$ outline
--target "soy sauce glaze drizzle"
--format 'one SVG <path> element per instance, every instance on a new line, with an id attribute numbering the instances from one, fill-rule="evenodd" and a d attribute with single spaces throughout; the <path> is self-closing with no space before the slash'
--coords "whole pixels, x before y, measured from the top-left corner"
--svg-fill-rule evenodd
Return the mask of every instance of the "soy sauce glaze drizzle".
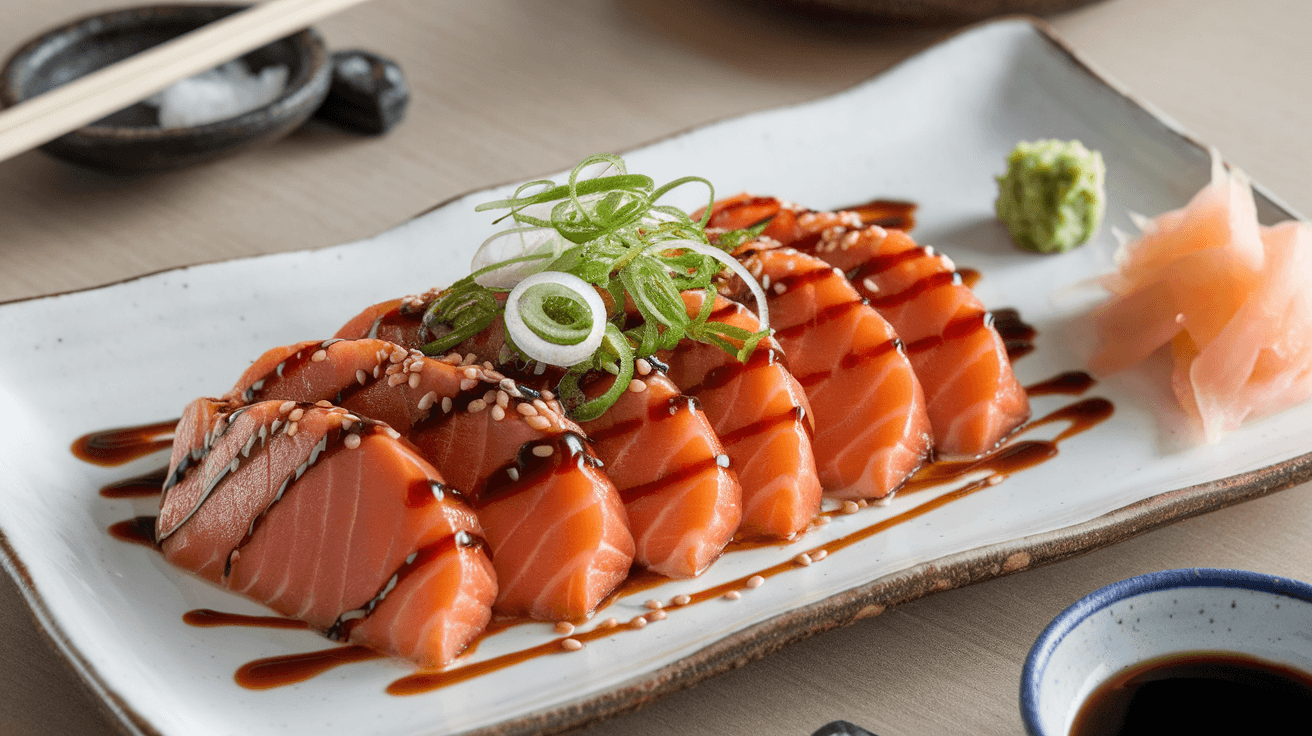
<path id="1" fill-rule="evenodd" d="M 90 433 L 76 439 L 71 448 L 74 455 L 85 462 L 108 467 L 118 466 L 161 450 L 171 448 L 173 435 L 178 419 L 167 421 L 131 427 L 116 428 Z"/>
<path id="2" fill-rule="evenodd" d="M 147 497 L 160 494 L 164 483 L 168 476 L 168 468 L 165 466 L 142 474 L 108 484 L 102 487 L 99 492 L 102 497 L 118 499 L 124 498 Z"/>

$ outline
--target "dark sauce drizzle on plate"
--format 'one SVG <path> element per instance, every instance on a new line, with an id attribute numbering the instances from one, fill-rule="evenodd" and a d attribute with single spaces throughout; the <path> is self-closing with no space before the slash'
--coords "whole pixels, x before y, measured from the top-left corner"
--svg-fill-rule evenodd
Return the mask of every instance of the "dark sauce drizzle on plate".
<path id="1" fill-rule="evenodd" d="M 930 463 L 917 472 L 898 492 L 900 498 L 984 474 L 924 503 L 805 551 L 788 560 L 725 583 L 679 596 L 660 609 L 622 622 L 610 617 L 589 629 L 557 637 L 525 649 L 471 664 L 454 663 L 441 670 L 422 670 L 392 682 L 386 691 L 394 695 L 418 694 L 463 682 L 537 657 L 564 652 L 567 639 L 580 644 L 643 628 L 682 608 L 715 599 L 741 595 L 753 578 L 767 579 L 825 557 L 1003 481 L 1007 476 L 1037 465 L 1057 455 L 1059 443 L 1102 422 L 1114 412 L 1110 400 L 1091 397 L 1068 405 L 1023 425 L 991 453 L 972 461 Z M 381 654 L 360 645 L 345 645 L 319 651 L 265 658 L 244 664 L 234 676 L 239 685 L 251 689 L 267 689 L 304 681 L 340 665 L 383 658 Z M 145 427 L 110 430 L 86 436 L 73 445 L 74 454 L 86 461 L 109 465 L 121 464 L 169 446 L 169 441 L 156 438 L 172 431 L 173 423 L 163 422 Z M 1002 335 L 1013 361 L 1033 350 L 1034 328 L 1022 322 L 1015 310 L 1004 309 L 982 314 L 959 329 L 979 329 L 990 321 Z M 184 614 L 184 621 L 195 626 L 249 626 L 297 629 L 307 628 L 303 622 L 274 616 L 248 616 L 201 609 Z M 1081 395 L 1094 385 L 1094 379 L 1084 372 L 1067 372 L 1027 387 L 1029 395 Z M 158 493 L 164 469 L 106 486 L 101 495 L 114 498 Z M 118 539 L 157 548 L 154 538 L 154 517 L 139 517 L 112 525 L 109 532 Z M 612 602 L 669 582 L 660 576 L 637 570 L 597 607 L 600 613 Z M 584 439 L 567 434 L 557 439 L 556 461 L 590 462 Z M 465 658 L 476 649 L 480 641 L 513 626 L 536 623 L 518 618 L 496 620 L 466 649 Z M 1063 422 L 1069 425 L 1052 440 L 1020 440 L 1016 438 L 1040 426 Z M 732 542 L 725 554 L 765 546 L 785 547 L 791 542 Z M 515 463 L 528 473 L 547 471 L 527 456 Z M 963 269 L 958 272 L 965 283 L 973 283 L 979 274 Z M 844 515 L 842 510 L 823 512 L 824 517 Z M 493 496 L 499 488 L 484 489 Z M 711 381 L 728 379 L 717 375 Z"/>

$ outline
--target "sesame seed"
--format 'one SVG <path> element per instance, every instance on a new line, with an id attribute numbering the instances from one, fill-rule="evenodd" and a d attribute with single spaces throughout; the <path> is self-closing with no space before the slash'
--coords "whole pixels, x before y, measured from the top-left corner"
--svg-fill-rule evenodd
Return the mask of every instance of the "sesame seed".
<path id="1" fill-rule="evenodd" d="M 645 359 L 640 358 L 635 361 L 635 367 L 640 375 L 646 376 L 650 374 L 652 370 L 651 364 Z"/>
<path id="2" fill-rule="evenodd" d="M 399 363 L 405 359 L 408 353 L 398 345 L 392 352 L 389 357 L 390 363 Z"/>
<path id="3" fill-rule="evenodd" d="M 457 353 L 452 353 L 441 358 L 441 362 L 451 365 L 460 365 L 462 359 Z"/>
<path id="4" fill-rule="evenodd" d="M 349 431 L 355 423 L 350 418 L 344 417 L 341 421 L 341 429 Z"/>
<path id="5" fill-rule="evenodd" d="M 773 287 L 773 291 L 777 294 L 783 294 L 786 292 L 787 288 L 786 284 L 782 282 L 776 282 Z"/>
<path id="6" fill-rule="evenodd" d="M 390 376 L 395 375 L 405 370 L 405 366 L 401 364 L 390 364 L 383 373 Z"/>
<path id="7" fill-rule="evenodd" d="M 640 379 L 632 379 L 629 384 L 628 389 L 630 392 L 639 393 L 646 391 L 647 387 L 646 383 Z"/>
<path id="8" fill-rule="evenodd" d="M 617 618 L 611 617 L 603 621 L 598 625 L 598 628 L 612 628 L 618 626 L 619 622 Z"/>
<path id="9" fill-rule="evenodd" d="M 989 486 L 993 486 L 998 484 L 1005 480 L 1006 476 L 996 473 L 989 476 L 986 481 Z"/>
<path id="10" fill-rule="evenodd" d="M 483 400 L 489 404 L 491 404 L 495 402 L 497 392 L 494 390 L 487 390 L 483 396 Z"/>
<path id="11" fill-rule="evenodd" d="M 298 422 L 292 421 L 287 425 L 286 432 L 287 436 L 293 437 L 297 434 L 298 430 Z"/>
<path id="12" fill-rule="evenodd" d="M 865 277 L 862 282 L 863 287 L 870 292 L 875 293 L 879 292 L 879 286 L 875 283 L 871 277 Z"/>
<path id="13" fill-rule="evenodd" d="M 674 604 L 679 606 L 688 605 L 691 601 L 691 597 L 685 594 L 676 595 L 672 600 Z"/>
<path id="14" fill-rule="evenodd" d="M 513 467 L 507 469 L 507 473 L 512 481 L 518 481 L 520 476 L 517 468 Z"/>
<path id="15" fill-rule="evenodd" d="M 408 380 L 408 384 L 409 388 L 414 389 L 418 389 L 422 378 L 419 373 L 411 373 Z"/>
<path id="16" fill-rule="evenodd" d="M 494 405 L 490 411 L 491 416 L 494 421 L 502 421 L 506 415 L 504 408 L 499 405 Z"/>
<path id="17" fill-rule="evenodd" d="M 551 422 L 546 417 L 538 416 L 525 417 L 525 422 L 531 427 L 541 431 L 545 431 L 551 427 Z"/>
<path id="18" fill-rule="evenodd" d="M 841 511 L 845 514 L 855 514 L 861 507 L 854 501 L 848 500 L 843 503 Z"/>
<path id="19" fill-rule="evenodd" d="M 808 566 L 812 564 L 813 560 L 811 556 L 806 553 L 802 553 L 793 558 L 794 562 L 802 566 Z"/>
<path id="20" fill-rule="evenodd" d="M 584 643 L 572 638 L 566 638 L 561 643 L 562 648 L 569 651 L 577 651 L 584 648 Z"/>
<path id="21" fill-rule="evenodd" d="M 555 397 L 553 392 L 544 389 L 539 393 L 542 399 L 549 402 L 554 401 Z"/>
<path id="22" fill-rule="evenodd" d="M 417 408 L 422 411 L 427 411 L 433 406 L 437 399 L 437 395 L 435 391 L 430 391 L 421 398 L 418 403 Z"/>
<path id="23" fill-rule="evenodd" d="M 663 608 L 663 604 L 661 601 L 654 599 L 649 599 L 644 604 L 647 609 L 655 611 Z"/>
<path id="24" fill-rule="evenodd" d="M 474 379 L 467 378 L 461 380 L 459 386 L 462 391 L 467 391 L 472 389 L 478 385 L 478 381 Z"/>
<path id="25" fill-rule="evenodd" d="M 763 289 L 768 289 L 770 286 L 770 275 L 766 274 L 762 276 L 761 285 Z"/>
<path id="26" fill-rule="evenodd" d="M 571 634 L 575 631 L 575 626 L 571 623 L 567 621 L 560 621 L 555 624 L 554 629 L 556 633 L 567 636 Z"/>
<path id="27" fill-rule="evenodd" d="M 345 446 L 349 449 L 355 449 L 359 447 L 361 443 L 361 437 L 357 434 L 348 434 L 344 441 Z"/>
<path id="28" fill-rule="evenodd" d="M 759 587 L 764 584 L 765 580 L 761 575 L 754 575 L 747 580 L 745 584 L 747 588 L 754 589 Z"/>
<path id="29" fill-rule="evenodd" d="M 478 369 L 473 367 L 469 367 L 464 369 L 463 374 L 466 379 L 477 379 L 479 375 Z"/>
<path id="30" fill-rule="evenodd" d="M 358 383 L 362 385 L 366 383 L 369 377 L 367 373 L 363 370 L 357 370 L 355 375 Z"/>
<path id="31" fill-rule="evenodd" d="M 313 353 L 311 357 L 311 362 L 322 362 L 326 360 L 327 356 L 326 350 L 321 349 Z"/>
<path id="32" fill-rule="evenodd" d="M 538 414 L 538 410 L 531 404 L 525 403 L 519 403 L 516 408 L 519 413 L 527 417 L 530 416 L 535 416 Z"/>
<path id="33" fill-rule="evenodd" d="M 292 401 L 285 401 L 280 405 L 279 410 L 279 414 L 285 414 L 291 411 L 296 407 L 296 403 Z"/>
<path id="34" fill-rule="evenodd" d="M 646 618 L 650 621 L 658 621 L 663 620 L 668 616 L 664 610 L 655 610 L 648 614 L 646 614 Z"/>
<path id="35" fill-rule="evenodd" d="M 300 408 L 296 408 L 290 413 L 288 417 L 289 421 L 294 422 L 298 422 L 304 415 L 304 410 Z"/>
<path id="36" fill-rule="evenodd" d="M 533 406 L 539 410 L 540 412 L 549 413 L 550 409 L 546 403 L 541 399 L 533 399 Z"/>
<path id="37" fill-rule="evenodd" d="M 481 399 L 477 399 L 470 402 L 467 408 L 470 413 L 477 413 L 487 409 L 487 403 Z"/>
<path id="38" fill-rule="evenodd" d="M 537 445 L 532 448 L 533 455 L 540 457 L 550 457 L 554 452 L 554 448 L 550 445 Z"/>
<path id="39" fill-rule="evenodd" d="M 372 372 L 373 378 L 378 379 L 381 375 L 382 367 L 380 363 L 380 365 L 375 366 Z"/>
<path id="40" fill-rule="evenodd" d="M 509 395 L 506 391 L 503 390 L 496 393 L 496 402 L 498 406 L 504 408 L 508 407 Z"/>
<path id="41" fill-rule="evenodd" d="M 452 410 L 453 403 L 450 397 L 443 397 L 441 401 L 441 405 L 443 413 L 448 413 Z"/>
<path id="42" fill-rule="evenodd" d="M 640 629 L 644 627 L 648 624 L 648 620 L 642 616 L 635 617 L 630 623 L 630 626 L 637 629 Z"/>
<path id="43" fill-rule="evenodd" d="M 315 405 L 322 408 L 333 408 L 333 404 L 329 401 L 325 400 L 322 400 L 315 402 Z"/>
<path id="44" fill-rule="evenodd" d="M 488 361 L 484 361 L 482 365 L 486 370 L 493 370 L 495 366 L 494 366 L 492 362 Z"/>
<path id="45" fill-rule="evenodd" d="M 721 454 L 716 456 L 715 461 L 717 466 L 724 468 L 728 468 L 730 465 L 730 458 L 725 454 Z"/>
<path id="46" fill-rule="evenodd" d="M 396 373 L 389 376 L 387 383 L 389 387 L 395 387 L 403 383 L 407 382 L 407 378 L 404 374 Z"/>
<path id="47" fill-rule="evenodd" d="M 824 549 L 820 549 L 812 553 L 811 556 L 812 560 L 817 562 L 822 560 L 826 558 L 828 554 L 828 551 Z"/>
<path id="48" fill-rule="evenodd" d="M 738 591 L 734 590 L 730 590 L 723 594 L 723 597 L 728 600 L 735 601 L 740 599 L 741 595 Z"/>
<path id="49" fill-rule="evenodd" d="M 823 515 L 815 518 L 814 522 L 817 526 L 821 526 L 829 524 L 831 520 L 828 516 L 823 516 Z"/>
<path id="50" fill-rule="evenodd" d="M 423 371 L 424 364 L 422 360 L 412 360 L 407 366 L 406 368 L 409 372 L 418 374 Z"/>
<path id="51" fill-rule="evenodd" d="M 462 365 L 471 365 L 477 362 L 477 357 L 473 352 L 466 354 L 462 362 Z"/>

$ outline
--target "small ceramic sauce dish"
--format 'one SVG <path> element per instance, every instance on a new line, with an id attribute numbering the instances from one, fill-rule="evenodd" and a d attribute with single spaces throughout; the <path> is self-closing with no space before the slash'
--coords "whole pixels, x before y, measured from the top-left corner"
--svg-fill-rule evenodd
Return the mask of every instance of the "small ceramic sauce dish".
<path id="1" fill-rule="evenodd" d="M 1312 697 L 1312 586 L 1298 581 L 1245 571 L 1203 568 L 1152 572 L 1107 586 L 1081 599 L 1054 619 L 1032 647 L 1021 675 L 1020 708 L 1027 733 L 1033 736 L 1066 736 L 1073 733 L 1119 734 L 1119 728 L 1090 726 L 1100 709 L 1116 722 L 1129 713 L 1150 714 L 1154 697 L 1168 717 L 1215 719 L 1206 704 L 1279 695 L 1285 687 L 1294 707 L 1306 710 Z M 1183 708 L 1167 705 L 1174 686 L 1190 705 Z M 1255 715 L 1272 710 L 1265 705 L 1246 712 Z"/>
<path id="2" fill-rule="evenodd" d="M 48 155 L 87 167 L 122 173 L 140 173 L 178 168 L 225 155 L 259 143 L 275 140 L 301 125 L 319 108 L 329 90 L 331 72 L 323 39 L 310 28 L 247 53 L 237 61 L 253 76 L 273 66 L 286 77 L 272 101 L 222 119 L 198 124 L 161 126 L 157 109 L 143 102 L 130 106 L 41 146 Z M 87 17 L 48 31 L 18 49 L 0 71 L 0 102 L 10 106 L 243 9 L 248 5 L 159 5 L 120 10 Z"/>

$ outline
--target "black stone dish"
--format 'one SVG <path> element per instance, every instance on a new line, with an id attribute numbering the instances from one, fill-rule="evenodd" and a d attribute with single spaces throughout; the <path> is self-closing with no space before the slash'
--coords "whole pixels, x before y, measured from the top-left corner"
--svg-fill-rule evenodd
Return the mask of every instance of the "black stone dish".
<path id="1" fill-rule="evenodd" d="M 184 167 L 282 137 L 310 118 L 328 93 L 330 78 L 328 57 L 322 38 L 310 28 L 255 50 L 241 57 L 253 73 L 274 64 L 288 65 L 288 78 L 283 94 L 264 106 L 229 119 L 195 126 L 160 128 L 156 108 L 138 103 L 45 144 L 40 149 L 57 158 L 91 168 L 118 173 L 143 173 Z M 45 33 L 17 50 L 0 71 L 0 101 L 7 107 L 248 7 L 247 5 L 159 5 L 115 11 L 84 18 Z"/>

